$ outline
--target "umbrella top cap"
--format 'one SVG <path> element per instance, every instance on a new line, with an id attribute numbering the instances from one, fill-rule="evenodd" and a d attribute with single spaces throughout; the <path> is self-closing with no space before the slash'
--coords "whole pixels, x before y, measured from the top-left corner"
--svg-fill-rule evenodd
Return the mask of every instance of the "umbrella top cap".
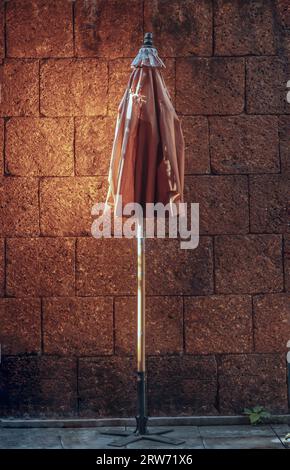
<path id="1" fill-rule="evenodd" d="M 153 33 L 151 32 L 147 32 L 146 34 L 145 32 L 144 38 L 143 47 L 153 47 Z"/>
<path id="2" fill-rule="evenodd" d="M 143 66 L 152 67 L 165 67 L 165 65 L 161 59 L 158 55 L 158 51 L 153 45 L 153 36 L 152 32 L 146 32 L 144 38 L 143 44 L 139 51 L 137 55 L 131 64 L 131 67 L 145 67 Z"/>

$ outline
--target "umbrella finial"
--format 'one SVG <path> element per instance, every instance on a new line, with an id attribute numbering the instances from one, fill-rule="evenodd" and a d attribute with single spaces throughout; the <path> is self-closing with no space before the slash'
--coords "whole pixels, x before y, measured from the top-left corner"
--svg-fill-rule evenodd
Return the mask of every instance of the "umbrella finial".
<path id="1" fill-rule="evenodd" d="M 153 33 L 151 32 L 146 32 L 144 36 L 144 40 L 143 45 L 145 47 L 153 47 Z"/>
<path id="2" fill-rule="evenodd" d="M 142 45 L 137 55 L 131 64 L 131 67 L 140 67 L 144 66 L 155 67 L 165 67 L 163 62 L 158 55 L 157 49 L 153 46 L 153 32 L 146 32 L 144 36 L 144 40 Z"/>

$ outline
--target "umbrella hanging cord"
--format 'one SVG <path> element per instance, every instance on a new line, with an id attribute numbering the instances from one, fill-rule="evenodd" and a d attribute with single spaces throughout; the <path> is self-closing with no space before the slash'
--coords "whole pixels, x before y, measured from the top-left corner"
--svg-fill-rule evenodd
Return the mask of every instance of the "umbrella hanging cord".
<path id="1" fill-rule="evenodd" d="M 137 426 L 136 431 L 141 434 L 145 434 L 146 432 L 147 417 L 146 390 L 146 366 L 145 343 L 145 233 L 143 233 L 143 224 L 139 220 L 137 227 L 137 274 L 138 295 L 137 296 L 137 387 L 138 405 Z"/>

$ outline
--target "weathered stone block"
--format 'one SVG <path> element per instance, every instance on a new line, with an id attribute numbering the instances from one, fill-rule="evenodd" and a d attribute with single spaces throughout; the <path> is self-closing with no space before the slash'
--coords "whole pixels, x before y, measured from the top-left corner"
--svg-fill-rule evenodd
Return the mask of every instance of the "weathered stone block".
<path id="1" fill-rule="evenodd" d="M 0 116 L 35 116 L 39 114 L 39 64 L 37 60 L 24 60 L 6 59 L 0 67 L 0 81 L 2 84 L 1 89 Z"/>
<path id="2" fill-rule="evenodd" d="M 257 55 L 274 55 L 276 51 L 276 46 L 274 22 L 274 15 L 273 2 L 270 0 L 265 0 L 262 2 L 254 0 L 247 0 L 242 2 L 238 0 L 218 0 L 215 4 L 215 54 L 228 56 L 237 55 L 246 55 L 250 54 Z"/>
<path id="3" fill-rule="evenodd" d="M 241 414 L 245 407 L 250 408 L 258 404 L 273 412 L 287 412 L 288 408 L 287 401 L 286 370 L 286 359 L 284 354 L 254 354 L 241 355 L 223 356 L 220 361 L 218 369 L 219 379 L 219 394 L 220 412 L 224 414 Z"/>
<path id="4" fill-rule="evenodd" d="M 285 285 L 287 293 L 289 290 L 290 292 L 290 235 L 285 235 L 284 238 L 284 257 L 285 277 Z"/>
<path id="5" fill-rule="evenodd" d="M 208 237 L 201 237 L 197 249 L 181 249 L 179 239 L 148 239 L 146 242 L 146 286 L 148 294 L 159 295 L 182 295 L 180 294 L 203 295 L 213 293 L 213 277 L 212 240 Z"/>
<path id="6" fill-rule="evenodd" d="M 238 295 L 226 296 L 222 295 L 220 296 L 196 297 L 189 297 L 185 298 L 185 336 L 186 352 L 192 354 L 239 353 L 253 352 L 252 311 L 251 297 L 247 295 L 238 296 Z"/>
<path id="7" fill-rule="evenodd" d="M 4 120 L 0 118 L 0 175 L 1 177 L 4 173 Z"/>
<path id="8" fill-rule="evenodd" d="M 215 173 L 278 173 L 280 169 L 279 151 L 278 125 L 276 116 L 247 116 L 226 117 L 211 117 L 209 121 L 210 125 L 210 149 L 212 170 Z"/>
<path id="9" fill-rule="evenodd" d="M 40 94 L 41 112 L 46 116 L 56 117 L 59 116 L 94 116 L 106 114 L 107 108 L 107 96 L 108 74 L 107 65 L 105 61 L 96 59 L 64 59 L 52 60 L 43 61 L 41 65 L 41 73 Z"/>
<path id="10" fill-rule="evenodd" d="M 246 106 L 247 112 L 251 114 L 290 114 L 290 107 L 286 100 L 286 84 L 290 74 L 290 68 L 288 59 L 285 55 L 278 57 L 252 57 L 247 59 L 246 67 L 247 73 Z"/>
<path id="11" fill-rule="evenodd" d="M 280 175 L 260 175 L 250 177 L 250 210 L 251 232 L 274 233 L 290 232 L 288 209 L 289 203 L 289 193 L 290 181 L 288 176 Z"/>
<path id="12" fill-rule="evenodd" d="M 77 242 L 77 272 L 76 270 L 77 291 L 78 295 L 84 296 L 122 294 L 134 294 L 137 288 L 136 279 L 136 266 L 137 262 L 136 251 L 136 240 L 109 238 L 98 239 L 86 238 L 80 238 Z"/>
<path id="13" fill-rule="evenodd" d="M 73 174 L 74 167 L 73 144 L 74 127 L 72 119 L 68 119 L 60 118 L 56 119 L 48 118 L 12 118 L 6 124 L 6 174 L 21 176 L 68 176 Z"/>
<path id="14" fill-rule="evenodd" d="M 203 174 L 210 173 L 209 143 L 208 138 L 208 123 L 207 118 L 203 117 L 184 116 L 181 118 L 181 122 L 185 143 L 185 174 Z"/>
<path id="15" fill-rule="evenodd" d="M 7 295 L 15 297 L 56 296 L 65 296 L 74 295 L 74 287 L 75 240 L 67 238 L 33 238 L 21 239 L 13 238 L 7 239 Z"/>
<path id="16" fill-rule="evenodd" d="M 248 207 L 248 185 L 246 176 L 188 176 L 185 180 L 185 188 L 184 195 L 186 203 L 199 203 L 200 219 L 200 233 L 203 234 L 247 233 L 249 224 Z"/>
<path id="17" fill-rule="evenodd" d="M 7 298 L 3 299 L 0 299 L 0 318 L 1 328 L 0 332 L 1 354 L 6 355 L 40 353 L 41 347 L 41 310 L 40 299 L 24 299 Z"/>
<path id="18" fill-rule="evenodd" d="M 4 295 L 5 277 L 5 244 L 4 239 L 1 239 L 0 237 L 0 296 L 2 296 Z"/>
<path id="19" fill-rule="evenodd" d="M 109 171 L 109 167 L 113 141 L 114 137 L 115 119 L 108 117 L 92 117 L 88 118 L 76 118 L 75 123 L 76 127 L 75 144 L 76 168 L 76 174 L 81 176 L 96 175 L 107 175 Z"/>
<path id="20" fill-rule="evenodd" d="M 244 108 L 244 60 L 239 58 L 179 58 L 176 63 L 176 101 L 177 111 L 183 114 L 195 114 L 207 115 L 226 114 L 240 114 Z"/>
<path id="21" fill-rule="evenodd" d="M 104 2 L 100 0 L 93 1 L 81 0 L 75 1 L 75 24 L 76 46 L 76 55 L 81 56 L 105 57 L 107 58 L 128 57 L 136 55 L 139 47 L 141 47 L 143 38 L 142 33 L 143 11 L 142 0 L 130 0 L 130 2 L 125 4 L 116 0 L 107 0 Z"/>
<path id="22" fill-rule="evenodd" d="M 254 328 L 255 350 L 258 352 L 285 352 L 287 349 L 287 342 L 290 341 L 290 298 L 289 294 L 267 294 L 254 297 Z"/>
<path id="23" fill-rule="evenodd" d="M 73 20 L 72 9 L 73 1 L 65 0 L 26 0 L 10 0 L 7 2 L 6 20 L 7 42 L 7 51 L 9 57 L 67 57 L 73 55 Z"/>
<path id="24" fill-rule="evenodd" d="M 4 2 L 5 1 L 1 0 L 0 5 L 0 58 L 4 57 L 5 49 L 4 42 L 5 44 L 4 35 Z"/>
<path id="25" fill-rule="evenodd" d="M 213 356 L 201 357 L 200 356 L 189 356 L 171 357 L 150 357 L 148 361 L 148 405 L 150 414 L 157 416 L 193 415 L 216 414 L 217 411 L 215 405 L 217 389 L 216 362 Z"/>
<path id="26" fill-rule="evenodd" d="M 285 173 L 289 174 L 290 172 L 290 156 L 289 158 L 290 152 L 290 116 L 280 116 L 279 121 L 279 131 L 280 147 L 281 169 L 283 173 Z"/>
<path id="27" fill-rule="evenodd" d="M 144 13 L 145 31 L 152 31 L 155 39 L 154 42 L 160 54 L 170 57 L 192 55 L 210 56 L 212 53 L 212 3 L 208 0 L 201 0 L 197 1 L 185 0 L 174 0 L 169 2 L 165 0 L 155 0 L 154 2 L 146 0 Z"/>
<path id="28" fill-rule="evenodd" d="M 0 227 L 0 236 L 16 236 L 39 235 L 39 215 L 38 192 L 38 180 L 31 178 L 17 178 L 4 176 L 0 178 L 0 218 L 1 222 Z"/>
<path id="29" fill-rule="evenodd" d="M 79 363 L 78 390 L 79 394 L 79 411 L 82 416 L 104 417 L 111 416 L 126 417 L 134 415 L 136 411 L 136 403 L 134 399 L 136 396 L 136 384 L 135 363 L 132 358 L 111 356 L 113 357 L 84 358 L 80 358 Z"/>
<path id="30" fill-rule="evenodd" d="M 277 292 L 282 291 L 283 287 L 282 252 L 282 243 L 281 236 L 277 235 L 250 235 L 244 236 L 239 235 L 235 236 L 217 236 L 215 242 L 215 269 L 216 291 L 219 293 L 248 293 Z"/>
<path id="31" fill-rule="evenodd" d="M 44 352 L 48 354 L 65 355 L 84 355 L 113 354 L 113 299 L 106 297 L 98 297 L 96 298 L 52 298 L 44 299 L 43 310 L 44 348 Z"/>
<path id="32" fill-rule="evenodd" d="M 77 386 L 76 359 L 71 358 L 44 357 L 3 357 L 0 370 L 0 411 L 2 416 L 5 415 L 16 417 L 37 417 L 69 415 L 75 414 L 77 410 Z"/>
<path id="33" fill-rule="evenodd" d="M 69 178 L 50 178 L 42 179 L 40 187 L 41 225 L 41 230 L 42 234 L 50 236 L 78 236 L 91 234 L 91 228 L 93 220 L 91 213 L 93 205 L 97 202 L 105 202 L 107 187 L 107 182 L 103 179 L 92 177 L 73 177 Z"/>

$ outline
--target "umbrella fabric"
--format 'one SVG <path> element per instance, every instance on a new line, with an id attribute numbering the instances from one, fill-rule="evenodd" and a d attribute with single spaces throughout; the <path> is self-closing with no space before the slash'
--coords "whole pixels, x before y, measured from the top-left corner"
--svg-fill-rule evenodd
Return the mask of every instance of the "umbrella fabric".
<path id="1" fill-rule="evenodd" d="M 156 49 L 152 47 L 142 47 L 132 63 L 133 70 L 129 79 L 128 85 L 119 106 L 109 173 L 109 189 L 107 199 L 107 203 L 116 207 L 120 194 L 122 198 L 122 205 L 129 203 L 139 203 L 146 214 L 146 203 L 161 203 L 166 204 L 174 202 L 177 204 L 183 201 L 184 170 L 184 141 L 180 121 L 175 111 L 160 69 L 165 66 L 159 57 Z"/>

